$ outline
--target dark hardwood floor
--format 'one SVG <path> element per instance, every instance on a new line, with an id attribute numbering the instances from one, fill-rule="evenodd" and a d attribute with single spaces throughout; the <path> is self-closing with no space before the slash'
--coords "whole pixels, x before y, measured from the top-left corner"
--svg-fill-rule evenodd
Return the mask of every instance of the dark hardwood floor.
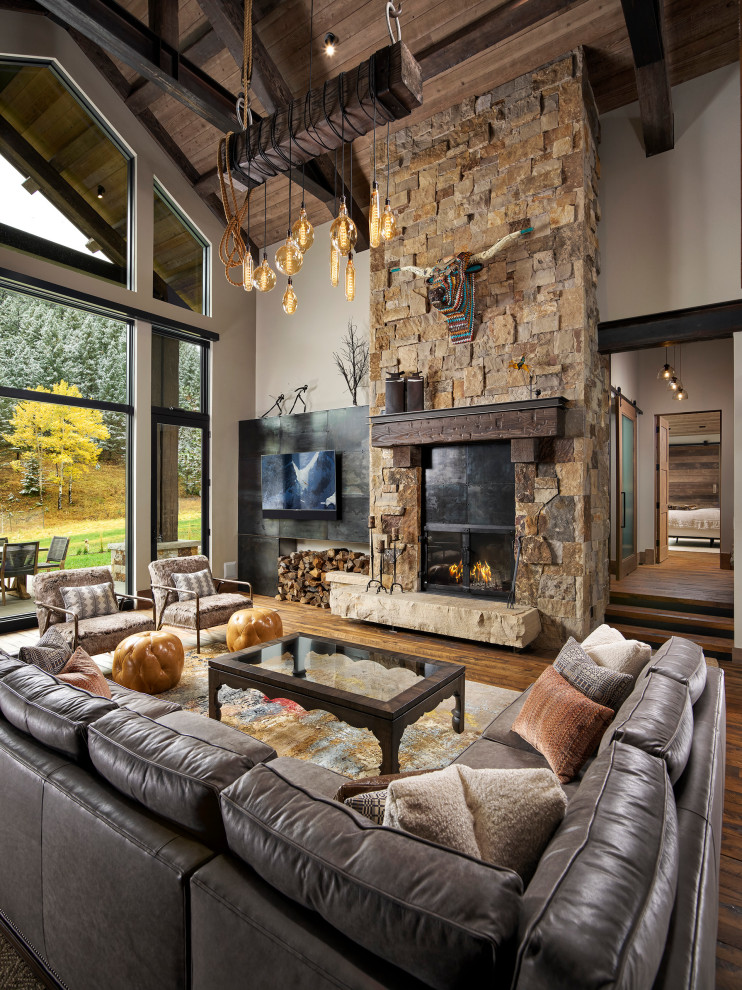
<path id="1" fill-rule="evenodd" d="M 455 661 L 466 665 L 468 677 L 472 680 L 518 690 L 526 688 L 554 658 L 554 652 L 530 650 L 520 652 L 453 639 L 392 629 L 333 616 L 327 611 L 287 602 L 278 603 L 272 598 L 256 596 L 255 605 L 279 608 L 286 633 L 299 631 L 329 638 L 336 636 L 365 645 L 389 648 L 433 658 Z M 727 724 L 726 785 L 720 880 L 720 908 L 717 953 L 717 990 L 737 990 L 742 984 L 742 664 L 722 663 L 726 678 Z M 665 588 L 686 589 L 692 574 L 705 572 L 704 562 L 694 560 L 712 555 L 687 553 L 683 557 L 692 558 L 689 569 L 679 568 L 680 561 L 672 560 L 669 567 L 639 568 L 636 580 L 645 581 L 642 571 L 657 575 L 663 568 L 667 573 Z M 0 647 L 35 641 L 35 632 L 30 631 L 0 636 Z M 732 572 L 720 572 L 723 581 L 731 579 Z M 652 592 L 657 593 L 657 585 L 650 582 Z"/>

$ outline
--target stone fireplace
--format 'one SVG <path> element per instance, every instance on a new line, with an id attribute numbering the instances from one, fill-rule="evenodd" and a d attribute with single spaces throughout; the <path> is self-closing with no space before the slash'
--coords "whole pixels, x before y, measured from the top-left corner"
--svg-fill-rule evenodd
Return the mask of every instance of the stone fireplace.
<path id="1" fill-rule="evenodd" d="M 509 441 L 513 491 L 513 525 L 522 545 L 515 595 L 516 604 L 539 609 L 542 645 L 562 644 L 569 634 L 581 638 L 602 619 L 608 592 L 609 473 L 608 468 L 608 364 L 597 352 L 597 116 L 580 49 L 509 83 L 394 133 L 390 141 L 390 195 L 402 236 L 371 252 L 371 512 L 377 520 L 377 537 L 397 530 L 406 547 L 398 560 L 398 578 L 408 592 L 430 587 L 430 542 L 426 543 L 424 470 L 430 450 L 439 445 Z M 428 304 L 425 281 L 414 273 L 390 271 L 408 265 L 427 267 L 462 251 L 481 251 L 513 230 L 534 229 L 489 262 L 475 278 L 475 329 L 472 343 L 451 343 L 445 319 Z M 386 374 L 421 372 L 425 378 L 425 411 L 384 415 Z M 472 533 L 486 521 L 447 524 L 468 531 L 468 591 L 472 593 Z"/>

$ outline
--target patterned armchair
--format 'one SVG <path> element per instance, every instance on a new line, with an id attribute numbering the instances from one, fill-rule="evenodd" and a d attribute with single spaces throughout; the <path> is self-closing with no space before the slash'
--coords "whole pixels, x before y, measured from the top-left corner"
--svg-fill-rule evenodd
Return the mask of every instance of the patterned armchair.
<path id="1" fill-rule="evenodd" d="M 70 644 L 73 651 L 79 644 L 91 655 L 111 651 L 126 637 L 136 632 L 155 630 L 154 611 L 151 616 L 132 611 L 121 611 L 122 601 L 131 600 L 151 609 L 153 603 L 148 599 L 116 592 L 114 588 L 111 570 L 107 567 L 92 567 L 37 574 L 34 580 L 34 592 L 39 629 L 41 635 L 54 623 Z M 118 612 L 81 619 L 73 612 L 66 608 L 61 593 L 61 588 L 72 587 L 82 588 L 101 584 L 109 584 L 119 607 Z"/>
<path id="2" fill-rule="evenodd" d="M 196 650 L 200 653 L 200 630 L 226 623 L 232 614 L 241 609 L 252 607 L 252 588 L 249 582 L 230 580 L 218 580 L 214 583 L 216 594 L 203 595 L 193 590 L 178 589 L 174 578 L 175 574 L 190 574 L 206 570 L 211 575 L 209 560 L 206 556 L 199 555 L 188 557 L 159 559 L 150 563 L 149 568 L 155 605 L 156 629 L 164 624 L 196 631 Z M 223 583 L 245 585 L 249 590 L 249 594 L 218 593 Z"/>

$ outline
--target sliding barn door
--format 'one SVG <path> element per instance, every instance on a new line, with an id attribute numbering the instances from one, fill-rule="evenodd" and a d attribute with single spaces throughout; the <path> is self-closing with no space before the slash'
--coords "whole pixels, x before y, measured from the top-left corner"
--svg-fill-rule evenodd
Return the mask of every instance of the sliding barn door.
<path id="1" fill-rule="evenodd" d="M 637 544 L 637 461 L 636 457 L 637 435 L 637 412 L 634 406 L 619 394 L 616 398 L 616 435 L 617 463 L 616 467 L 617 497 L 616 555 L 616 576 L 619 581 L 634 570 L 638 565 Z"/>
<path id="2" fill-rule="evenodd" d="M 656 416 L 656 523 L 655 527 L 656 557 L 656 562 L 661 563 L 669 557 L 668 517 L 669 485 L 669 424 L 667 418 L 660 416 Z"/>

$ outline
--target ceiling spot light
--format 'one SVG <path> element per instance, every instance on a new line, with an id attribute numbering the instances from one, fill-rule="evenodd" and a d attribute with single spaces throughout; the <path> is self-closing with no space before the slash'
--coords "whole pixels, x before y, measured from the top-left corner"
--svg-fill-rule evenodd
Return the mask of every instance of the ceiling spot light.
<path id="1" fill-rule="evenodd" d="M 325 54 L 330 57 L 334 56 L 338 43 L 338 39 L 332 32 L 328 32 L 325 36 L 324 43 Z"/>
<path id="2" fill-rule="evenodd" d="M 105 193 L 105 189 L 103 185 L 98 185 L 97 190 L 97 196 L 98 200 L 103 198 Z"/>

